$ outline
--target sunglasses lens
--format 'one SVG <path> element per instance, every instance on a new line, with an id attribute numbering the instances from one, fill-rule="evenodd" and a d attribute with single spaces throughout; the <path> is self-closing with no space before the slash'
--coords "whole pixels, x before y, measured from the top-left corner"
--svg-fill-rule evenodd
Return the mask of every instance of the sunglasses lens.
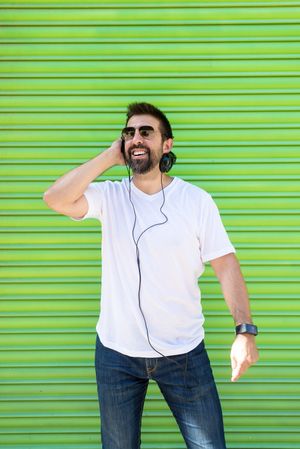
<path id="1" fill-rule="evenodd" d="M 122 136 L 124 140 L 129 140 L 133 138 L 135 133 L 135 129 L 133 128 L 124 128 L 122 132 Z"/>
<path id="2" fill-rule="evenodd" d="M 141 137 L 148 139 L 150 139 L 153 135 L 154 131 L 152 129 L 146 128 L 140 128 L 140 133 Z"/>

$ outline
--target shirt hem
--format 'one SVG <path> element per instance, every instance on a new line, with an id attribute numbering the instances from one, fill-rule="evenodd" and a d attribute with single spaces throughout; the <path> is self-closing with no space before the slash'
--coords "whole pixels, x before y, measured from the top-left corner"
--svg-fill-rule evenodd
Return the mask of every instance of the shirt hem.
<path id="1" fill-rule="evenodd" d="M 131 351 L 116 344 L 108 341 L 99 335 L 99 332 L 97 331 L 100 340 L 103 345 L 108 348 L 128 356 L 132 357 L 155 358 L 163 357 L 154 351 L 145 352 L 143 351 Z M 180 355 L 188 352 L 192 350 L 201 343 L 204 338 L 204 331 L 200 336 L 189 345 L 183 347 L 165 351 L 161 349 L 157 348 L 164 356 Z"/>

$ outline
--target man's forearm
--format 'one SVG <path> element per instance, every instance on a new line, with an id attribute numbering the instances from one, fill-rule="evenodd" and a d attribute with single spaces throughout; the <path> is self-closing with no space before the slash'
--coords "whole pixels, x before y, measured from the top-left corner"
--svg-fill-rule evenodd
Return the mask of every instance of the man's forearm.
<path id="1" fill-rule="evenodd" d="M 248 294 L 245 282 L 241 272 L 239 263 L 234 254 L 229 254 L 210 262 L 220 282 L 223 294 L 230 311 L 236 324 L 245 323 L 252 323 Z"/>

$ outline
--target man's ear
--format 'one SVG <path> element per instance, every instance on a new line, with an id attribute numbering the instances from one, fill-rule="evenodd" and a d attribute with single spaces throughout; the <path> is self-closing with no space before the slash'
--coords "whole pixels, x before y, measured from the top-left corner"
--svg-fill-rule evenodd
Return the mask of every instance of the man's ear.
<path id="1" fill-rule="evenodd" d="M 172 150 L 173 144 L 173 139 L 171 138 L 166 139 L 163 143 L 163 152 L 166 153 L 170 152 Z"/>

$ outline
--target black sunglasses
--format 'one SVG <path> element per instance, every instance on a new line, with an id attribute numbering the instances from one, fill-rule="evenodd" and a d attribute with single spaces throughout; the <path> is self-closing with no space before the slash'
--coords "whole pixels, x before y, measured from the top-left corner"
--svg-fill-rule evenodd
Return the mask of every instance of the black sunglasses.
<path id="1" fill-rule="evenodd" d="M 130 127 L 126 127 L 123 129 L 121 134 L 123 139 L 127 141 L 133 139 L 136 131 L 138 129 L 140 136 L 145 139 L 149 139 L 149 140 L 153 138 L 156 131 L 155 131 L 153 127 L 145 125 L 138 128 Z"/>

